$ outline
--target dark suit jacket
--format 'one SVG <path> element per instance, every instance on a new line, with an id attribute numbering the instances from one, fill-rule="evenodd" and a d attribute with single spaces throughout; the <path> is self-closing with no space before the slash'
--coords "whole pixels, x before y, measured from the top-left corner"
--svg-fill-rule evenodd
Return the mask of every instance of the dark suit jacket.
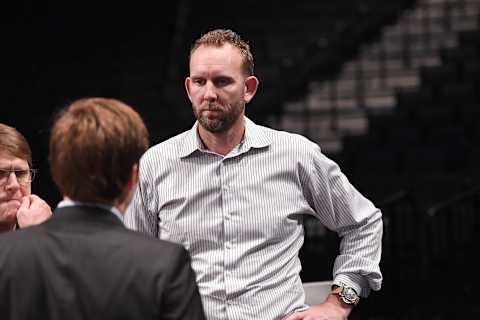
<path id="1" fill-rule="evenodd" d="M 0 319 L 60 319 L 64 320 L 85 319 L 204 319 L 204 314 L 188 253 L 182 246 L 126 229 L 116 216 L 107 210 L 95 207 L 76 206 L 57 209 L 50 220 L 40 225 L 7 233 L 0 235 Z"/>

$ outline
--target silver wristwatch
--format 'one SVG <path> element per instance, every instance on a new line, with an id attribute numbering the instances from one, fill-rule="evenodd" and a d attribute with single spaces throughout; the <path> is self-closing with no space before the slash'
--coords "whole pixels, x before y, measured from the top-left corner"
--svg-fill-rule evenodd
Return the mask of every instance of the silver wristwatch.
<path id="1" fill-rule="evenodd" d="M 351 287 L 346 286 L 342 284 L 343 285 L 334 285 L 333 284 L 331 293 L 339 296 L 342 302 L 343 302 L 348 305 L 355 306 L 359 303 L 360 298 L 356 291 Z"/>

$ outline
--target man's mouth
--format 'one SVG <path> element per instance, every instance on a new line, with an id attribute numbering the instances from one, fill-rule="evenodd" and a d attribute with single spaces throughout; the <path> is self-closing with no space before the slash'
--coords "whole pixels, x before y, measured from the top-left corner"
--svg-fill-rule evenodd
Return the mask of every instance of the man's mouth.
<path id="1" fill-rule="evenodd" d="M 222 111 L 222 108 L 215 106 L 208 106 L 206 107 L 202 110 L 207 111 L 214 111 L 218 112 Z"/>
<path id="2" fill-rule="evenodd" d="M 23 195 L 22 195 L 18 192 L 15 192 L 11 193 L 4 193 L 0 194 L 0 201 L 4 202 L 11 201 L 22 201 Z"/>
<path id="3" fill-rule="evenodd" d="M 210 111 L 219 112 L 223 111 L 223 107 L 221 105 L 213 103 L 208 103 L 204 105 L 202 109 L 204 110 L 202 111 Z"/>

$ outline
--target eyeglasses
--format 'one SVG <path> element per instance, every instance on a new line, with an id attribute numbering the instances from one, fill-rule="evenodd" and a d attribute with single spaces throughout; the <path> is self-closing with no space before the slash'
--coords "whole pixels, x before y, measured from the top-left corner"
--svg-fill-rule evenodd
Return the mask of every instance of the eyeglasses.
<path id="1" fill-rule="evenodd" d="M 0 169 L 0 185 L 3 185 L 7 183 L 11 173 L 14 173 L 19 184 L 24 185 L 31 183 L 34 179 L 36 171 L 35 169 L 19 170 L 10 170 Z"/>

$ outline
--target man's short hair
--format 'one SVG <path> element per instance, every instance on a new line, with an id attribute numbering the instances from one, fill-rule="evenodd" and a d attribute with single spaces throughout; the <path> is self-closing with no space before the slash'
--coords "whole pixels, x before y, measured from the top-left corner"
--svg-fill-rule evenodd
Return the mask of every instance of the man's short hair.
<path id="1" fill-rule="evenodd" d="M 5 152 L 11 156 L 26 160 L 30 168 L 32 168 L 32 156 L 31 149 L 25 137 L 18 131 L 14 128 L 4 124 L 0 124 L 0 151 Z"/>
<path id="2" fill-rule="evenodd" d="M 218 29 L 207 32 L 198 39 L 194 42 L 190 50 L 189 61 L 193 53 L 198 47 L 202 46 L 213 46 L 220 47 L 227 43 L 239 49 L 243 58 L 243 67 L 245 74 L 249 76 L 254 74 L 254 59 L 252 53 L 251 53 L 249 44 L 241 38 L 238 34 L 231 30 L 227 29 Z"/>
<path id="3" fill-rule="evenodd" d="M 138 113 L 122 102 L 114 99 L 98 98 L 86 98 L 75 101 L 58 115 L 51 132 L 49 147 L 49 161 L 53 179 L 62 194 L 75 201 L 110 204 L 119 197 L 130 179 L 133 165 L 139 162 L 140 158 L 149 146 L 148 132 L 142 119 Z"/>

